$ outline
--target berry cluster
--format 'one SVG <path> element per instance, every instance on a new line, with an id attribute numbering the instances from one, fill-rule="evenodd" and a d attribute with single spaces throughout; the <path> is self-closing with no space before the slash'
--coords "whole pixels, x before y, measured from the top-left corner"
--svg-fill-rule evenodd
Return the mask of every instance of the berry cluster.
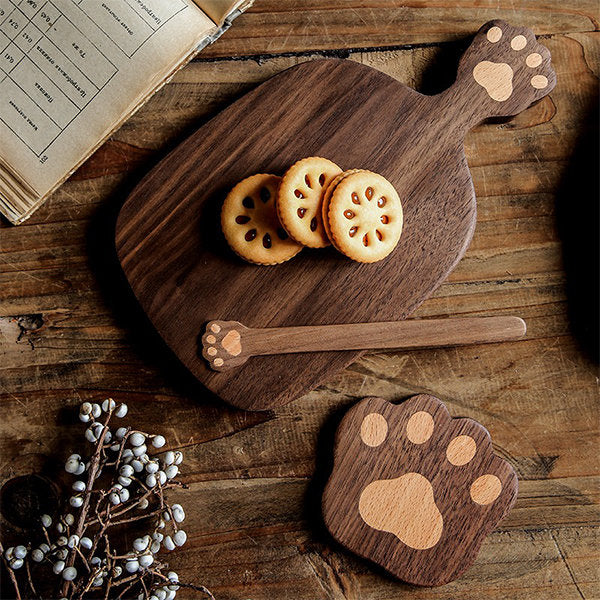
<path id="1" fill-rule="evenodd" d="M 88 459 L 74 452 L 66 460 L 64 470 L 75 477 L 63 513 L 55 517 L 45 514 L 40 516 L 40 530 L 44 541 L 0 549 L 18 598 L 22 598 L 18 574 L 25 571 L 30 592 L 38 598 L 35 582 L 38 569 L 46 565 L 59 577 L 57 597 L 69 600 L 86 598 L 90 595 L 108 598 L 137 598 L 141 600 L 173 600 L 180 586 L 194 588 L 212 597 L 206 588 L 179 582 L 179 578 L 158 555 L 164 550 L 171 551 L 187 542 L 187 533 L 180 527 L 186 516 L 181 504 L 169 504 L 164 492 L 170 488 L 187 486 L 176 480 L 183 457 L 180 451 L 163 450 L 167 440 L 161 435 L 147 433 L 123 426 L 111 430 L 111 418 L 124 418 L 128 412 L 127 404 L 117 404 L 110 398 L 101 404 L 85 402 L 80 406 L 79 419 L 88 425 L 84 437 L 93 447 Z M 132 524 L 143 525 L 148 533 L 134 540 L 131 548 L 118 551 L 119 543 L 123 538 L 123 526 Z"/>

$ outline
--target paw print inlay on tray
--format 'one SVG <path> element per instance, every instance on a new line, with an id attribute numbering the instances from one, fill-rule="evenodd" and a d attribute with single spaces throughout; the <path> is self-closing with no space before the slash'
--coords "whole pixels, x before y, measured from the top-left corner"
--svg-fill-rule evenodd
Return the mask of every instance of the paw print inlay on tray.
<path id="1" fill-rule="evenodd" d="M 548 88 L 555 85 L 556 76 L 551 66 L 550 52 L 537 42 L 535 36 L 529 29 L 513 27 L 503 21 L 495 21 L 486 25 L 487 29 L 479 33 L 474 44 L 483 59 L 475 64 L 472 71 L 473 77 L 477 83 L 485 89 L 490 98 L 498 102 L 506 102 L 516 93 L 522 95 L 527 105 L 548 93 Z"/>

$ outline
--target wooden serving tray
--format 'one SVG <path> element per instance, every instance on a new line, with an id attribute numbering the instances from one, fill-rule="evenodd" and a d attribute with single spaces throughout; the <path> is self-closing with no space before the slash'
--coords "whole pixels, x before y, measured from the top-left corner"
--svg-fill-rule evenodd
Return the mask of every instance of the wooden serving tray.
<path id="1" fill-rule="evenodd" d="M 117 255 L 139 302 L 168 345 L 198 379 L 229 404 L 258 411 L 282 405 L 302 395 L 357 358 L 361 351 L 326 352 L 254 357 L 238 369 L 214 373 L 202 358 L 201 338 L 205 323 L 214 319 L 241 321 L 251 328 L 385 321 L 404 319 L 434 291 L 462 257 L 472 237 L 476 219 L 475 195 L 463 148 L 465 132 L 487 117 L 516 114 L 551 91 L 555 83 L 548 50 L 536 43 L 533 32 L 496 20 L 484 25 L 460 62 L 456 84 L 431 98 L 418 93 L 375 69 L 347 60 L 321 60 L 300 64 L 270 79 L 221 112 L 168 155 L 138 185 L 122 207 L 116 230 Z M 398 246 L 384 261 L 371 264 L 354 263 L 332 249 L 305 250 L 286 264 L 266 267 L 246 264 L 228 249 L 220 229 L 219 212 L 226 193 L 242 178 L 259 172 L 281 174 L 302 156 L 325 156 L 345 169 L 362 168 L 381 173 L 397 188 L 404 207 L 404 230 Z"/>

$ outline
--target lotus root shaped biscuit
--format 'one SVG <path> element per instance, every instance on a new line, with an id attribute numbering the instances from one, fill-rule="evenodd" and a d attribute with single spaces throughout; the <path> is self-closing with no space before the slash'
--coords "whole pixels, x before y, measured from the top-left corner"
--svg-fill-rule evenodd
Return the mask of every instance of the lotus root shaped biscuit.
<path id="1" fill-rule="evenodd" d="M 325 231 L 329 239 L 331 240 L 331 232 L 329 227 L 328 214 L 331 197 L 337 186 L 344 178 L 354 173 L 360 172 L 360 169 L 352 169 L 339 174 L 334 178 L 326 189 L 322 204 L 322 220 Z"/>
<path id="2" fill-rule="evenodd" d="M 322 211 L 322 204 L 325 192 L 333 179 L 343 171 L 340 167 L 328 159 L 317 157 L 308 157 L 297 162 L 284 173 L 279 189 L 277 200 L 277 209 L 280 221 L 289 235 L 298 242 L 306 246 L 314 248 L 321 248 L 329 245 L 330 241 L 323 224 Z"/>
<path id="3" fill-rule="evenodd" d="M 222 207 L 221 218 L 222 229 L 226 239 L 233 251 L 246 261 L 257 264 L 272 265 L 287 261 L 294 256 L 302 249 L 302 245 L 291 239 L 281 225 L 277 213 L 275 200 L 281 177 L 269 174 L 257 174 L 243 180 L 236 185 L 227 196 Z"/>
<path id="4" fill-rule="evenodd" d="M 400 199 L 393 185 L 381 175 L 363 170 L 345 177 L 334 190 L 329 203 L 328 222 L 332 242 L 338 250 L 353 260 L 369 263 L 381 260 L 390 254 L 396 246 L 401 235 L 403 224 L 403 213 Z"/>

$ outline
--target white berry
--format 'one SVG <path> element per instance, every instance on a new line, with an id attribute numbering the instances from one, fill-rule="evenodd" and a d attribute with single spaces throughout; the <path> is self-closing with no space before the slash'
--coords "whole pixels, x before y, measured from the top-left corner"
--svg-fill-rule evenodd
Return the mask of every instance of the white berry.
<path id="1" fill-rule="evenodd" d="M 174 550 L 175 548 L 175 544 L 172 539 L 171 536 L 167 535 L 164 539 L 163 544 L 165 548 L 166 549 L 170 551 Z"/>
<path id="2" fill-rule="evenodd" d="M 81 538 L 80 542 L 80 546 L 84 549 L 88 550 L 92 548 L 93 544 L 92 540 L 88 537 L 85 536 Z"/>
<path id="3" fill-rule="evenodd" d="M 133 455 L 141 459 L 143 462 L 143 455 L 146 454 L 147 448 L 146 444 L 142 444 L 133 448 Z"/>
<path id="4" fill-rule="evenodd" d="M 173 539 L 176 545 L 179 546 L 183 546 L 187 540 L 187 535 L 185 531 L 181 530 L 179 530 L 174 534 Z"/>
<path id="5" fill-rule="evenodd" d="M 139 569 L 139 563 L 137 559 L 128 559 L 125 565 L 126 570 L 130 573 L 136 573 Z"/>
<path id="6" fill-rule="evenodd" d="M 151 474 L 155 473 L 159 470 L 159 466 L 157 462 L 153 461 L 151 461 L 147 463 L 145 468 L 147 472 Z"/>
<path id="7" fill-rule="evenodd" d="M 144 554 L 146 555 L 142 555 L 139 559 L 139 562 L 140 566 L 146 568 L 150 566 L 154 561 L 153 555 L 149 554 Z"/>
<path id="8" fill-rule="evenodd" d="M 128 429 L 125 427 L 120 427 L 115 431 L 115 436 L 117 440 L 122 440 L 125 436 L 127 433 Z"/>
<path id="9" fill-rule="evenodd" d="M 121 418 L 125 417 L 128 411 L 128 407 L 127 404 L 123 403 L 119 405 L 114 414 L 119 418 Z"/>
<path id="10" fill-rule="evenodd" d="M 174 520 L 178 523 L 182 523 L 185 519 L 185 514 L 183 510 L 181 509 L 173 509 L 173 514 Z"/>
<path id="11" fill-rule="evenodd" d="M 132 446 L 141 446 L 143 443 L 144 445 L 145 437 L 142 433 L 138 432 L 134 432 L 130 437 L 129 440 Z"/>
<path id="12" fill-rule="evenodd" d="M 102 410 L 107 413 L 115 408 L 116 404 L 114 400 L 112 399 L 107 399 L 103 401 L 102 406 Z"/>
<path id="13" fill-rule="evenodd" d="M 72 484 L 72 488 L 74 491 L 81 492 L 85 491 L 86 487 L 86 483 L 80 480 L 77 480 Z"/>
<path id="14" fill-rule="evenodd" d="M 165 445 L 166 441 L 163 435 L 157 435 L 153 438 L 152 443 L 152 445 L 156 448 L 161 448 Z"/>
<path id="15" fill-rule="evenodd" d="M 10 567 L 15 570 L 16 570 L 22 567 L 24 563 L 23 559 L 16 558 L 12 558 L 10 562 Z"/>
<path id="16" fill-rule="evenodd" d="M 87 441 L 91 443 L 95 443 L 97 440 L 94 430 L 91 427 L 86 430 L 84 435 Z"/>
<path id="17" fill-rule="evenodd" d="M 167 574 L 168 579 L 173 583 L 177 583 L 179 582 L 179 578 L 177 573 L 172 571 Z M 180 588 L 178 585 L 169 585 L 168 588 L 169 590 L 176 591 Z"/>
<path id="18" fill-rule="evenodd" d="M 81 507 L 83 503 L 83 498 L 80 496 L 72 496 L 69 501 L 69 502 L 72 507 L 77 508 Z"/>
<path id="19" fill-rule="evenodd" d="M 65 566 L 65 562 L 63 560 L 59 560 L 54 564 L 53 569 L 54 574 L 58 574 L 62 572 Z"/>
<path id="20" fill-rule="evenodd" d="M 142 462 L 139 460 L 135 459 L 131 461 L 131 465 L 133 468 L 135 472 L 139 473 L 143 471 L 144 470 L 144 466 Z"/>
<path id="21" fill-rule="evenodd" d="M 79 468 L 80 463 L 79 459 L 76 459 L 71 457 L 66 461 L 65 466 L 65 471 L 69 473 L 74 474 Z"/>
<path id="22" fill-rule="evenodd" d="M 122 466 L 119 471 L 121 475 L 126 477 L 130 477 L 134 474 L 134 470 L 132 466 L 128 464 Z"/>

